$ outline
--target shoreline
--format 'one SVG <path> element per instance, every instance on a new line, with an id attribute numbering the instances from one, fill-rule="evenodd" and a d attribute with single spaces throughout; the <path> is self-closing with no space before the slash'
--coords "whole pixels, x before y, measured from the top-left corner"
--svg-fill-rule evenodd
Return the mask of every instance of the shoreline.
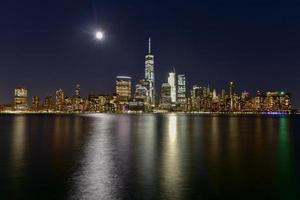
<path id="1" fill-rule="evenodd" d="M 118 114 L 125 115 L 142 115 L 146 114 L 163 115 L 170 115 L 174 114 L 183 115 L 204 115 L 211 116 L 209 115 L 230 116 L 243 116 L 241 115 L 248 116 L 282 116 L 295 115 L 299 115 L 300 113 L 296 113 L 276 112 L 260 112 L 262 113 L 256 112 L 126 112 L 122 113 L 102 112 L 29 112 L 31 111 L 26 112 L 22 112 L 18 111 L 19 112 L 12 111 L 8 111 L 10 112 L 0 112 L 0 115 L 52 115 L 85 115 L 90 114 L 94 115 L 99 114 L 113 114 L 120 115 Z"/>

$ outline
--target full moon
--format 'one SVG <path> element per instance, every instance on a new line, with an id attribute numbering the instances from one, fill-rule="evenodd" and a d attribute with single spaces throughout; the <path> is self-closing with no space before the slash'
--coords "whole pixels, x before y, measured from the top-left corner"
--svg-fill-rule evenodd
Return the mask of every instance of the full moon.
<path id="1" fill-rule="evenodd" d="M 103 33 L 99 31 L 96 33 L 96 39 L 100 40 L 103 39 Z"/>

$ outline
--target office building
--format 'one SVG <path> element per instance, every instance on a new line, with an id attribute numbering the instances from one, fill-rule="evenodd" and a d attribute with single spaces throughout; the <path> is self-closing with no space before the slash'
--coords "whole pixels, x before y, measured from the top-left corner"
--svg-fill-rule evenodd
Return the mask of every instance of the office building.
<path id="1" fill-rule="evenodd" d="M 155 82 L 154 65 L 154 56 L 151 51 L 151 38 L 149 38 L 148 50 L 148 54 L 145 57 L 145 80 L 149 82 L 149 104 L 153 106 L 155 106 Z"/>
<path id="2" fill-rule="evenodd" d="M 27 103 L 28 96 L 28 92 L 26 88 L 24 87 L 17 87 L 16 89 L 15 87 L 14 94 L 14 110 L 19 111 L 24 111 L 28 110 L 28 101 Z"/>

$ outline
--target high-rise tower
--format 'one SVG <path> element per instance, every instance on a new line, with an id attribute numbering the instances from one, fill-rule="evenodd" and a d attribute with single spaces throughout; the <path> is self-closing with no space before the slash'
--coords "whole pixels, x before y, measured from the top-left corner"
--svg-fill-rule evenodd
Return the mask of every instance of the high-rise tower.
<path id="1" fill-rule="evenodd" d="M 230 110 L 233 111 L 234 107 L 234 98 L 235 90 L 235 86 L 234 82 L 231 81 L 229 84 L 229 90 L 230 104 Z"/>
<path id="2" fill-rule="evenodd" d="M 187 103 L 186 102 L 186 79 L 184 74 L 179 74 L 177 79 L 178 83 L 177 88 L 178 86 L 177 93 L 177 99 L 178 103 L 183 104 Z"/>
<path id="3" fill-rule="evenodd" d="M 78 84 L 76 84 L 75 95 L 75 97 L 80 97 L 80 85 Z"/>
<path id="4" fill-rule="evenodd" d="M 148 53 L 145 57 L 145 80 L 149 82 L 149 104 L 151 105 L 155 105 L 155 84 L 154 67 L 154 56 L 151 51 L 151 38 L 149 38 L 148 51 Z"/>
<path id="5" fill-rule="evenodd" d="M 176 104 L 177 100 L 176 83 L 176 75 L 175 70 L 174 68 L 172 72 L 169 72 L 168 81 L 168 82 L 171 87 L 171 100 L 172 104 Z"/>
<path id="6" fill-rule="evenodd" d="M 28 92 L 26 88 L 24 87 L 17 87 L 15 90 L 14 107 L 15 110 L 20 111 L 26 111 L 28 108 L 27 97 L 28 99 Z"/>

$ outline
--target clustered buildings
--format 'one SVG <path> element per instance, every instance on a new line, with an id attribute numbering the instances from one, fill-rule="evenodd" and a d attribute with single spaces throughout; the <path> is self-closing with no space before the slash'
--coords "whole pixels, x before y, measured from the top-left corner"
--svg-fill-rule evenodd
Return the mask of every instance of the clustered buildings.
<path id="1" fill-rule="evenodd" d="M 291 98 L 290 93 L 283 91 L 257 92 L 252 96 L 246 91 L 239 93 L 236 91 L 234 82 L 230 82 L 227 87 L 218 93 L 216 89 L 211 89 L 209 86 L 205 87 L 194 85 L 188 92 L 186 82 L 186 78 L 185 74 L 177 74 L 174 68 L 169 72 L 166 81 L 161 84 L 158 90 L 156 86 L 154 68 L 154 56 L 151 50 L 151 41 L 149 37 L 149 49 L 145 59 L 145 77 L 132 86 L 132 77 L 124 76 L 117 76 L 115 92 L 111 95 L 89 95 L 86 97 L 82 97 L 80 91 L 80 85 L 76 85 L 73 96 L 66 96 L 62 89 L 58 89 L 54 95 L 45 97 L 42 102 L 38 96 L 33 96 L 30 107 L 28 100 L 28 90 L 24 87 L 19 87 L 15 88 L 13 104 L 1 105 L 0 111 L 5 112 L 65 112 L 69 113 L 94 112 L 107 112 L 116 113 L 139 112 L 192 112 L 242 113 L 291 113 Z"/>

